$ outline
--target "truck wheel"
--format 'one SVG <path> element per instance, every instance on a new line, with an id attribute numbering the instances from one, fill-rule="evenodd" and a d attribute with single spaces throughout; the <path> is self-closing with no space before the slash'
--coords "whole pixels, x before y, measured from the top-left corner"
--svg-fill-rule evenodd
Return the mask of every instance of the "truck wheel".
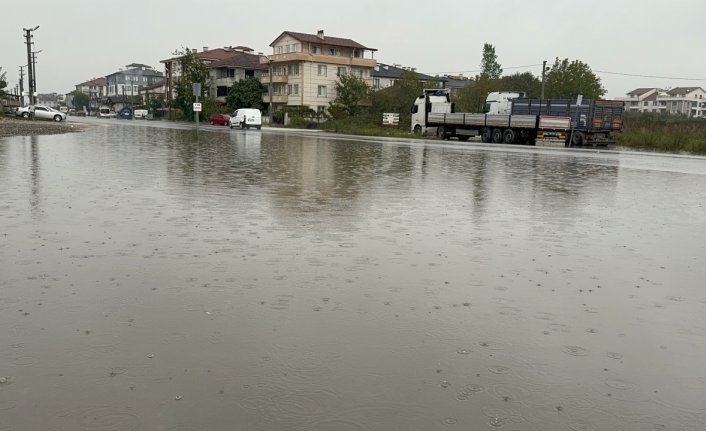
<path id="1" fill-rule="evenodd" d="M 507 129 L 504 131 L 503 138 L 503 142 L 506 144 L 511 144 L 515 143 L 517 136 L 515 131 L 511 129 Z"/>
<path id="2" fill-rule="evenodd" d="M 448 139 L 448 138 L 445 126 L 441 126 L 437 127 L 437 137 L 439 137 L 441 139 Z"/>
<path id="3" fill-rule="evenodd" d="M 574 132 L 574 133 L 571 139 L 571 144 L 574 146 L 579 146 L 583 145 L 585 139 L 584 138 L 584 133 L 582 132 Z"/>
<path id="4" fill-rule="evenodd" d="M 417 124 L 417 125 L 414 126 L 413 133 L 417 135 L 421 135 L 422 131 L 422 130 L 421 126 Z"/>
<path id="5" fill-rule="evenodd" d="M 492 135 L 492 139 L 494 143 L 502 143 L 503 141 L 503 132 L 501 129 L 497 128 L 495 129 L 493 129 Z"/>
<path id="6" fill-rule="evenodd" d="M 481 136 L 481 141 L 485 143 L 490 143 L 492 140 L 492 133 L 491 129 L 486 127 L 482 129 Z"/>

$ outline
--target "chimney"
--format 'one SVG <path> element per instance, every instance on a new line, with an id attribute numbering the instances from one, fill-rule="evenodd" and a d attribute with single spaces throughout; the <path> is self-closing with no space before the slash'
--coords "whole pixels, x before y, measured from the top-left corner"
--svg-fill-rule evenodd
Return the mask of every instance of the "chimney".
<path id="1" fill-rule="evenodd" d="M 208 51 L 208 47 L 207 46 L 203 46 L 203 52 L 204 52 Z"/>
<path id="2" fill-rule="evenodd" d="M 197 53 L 197 49 L 193 48 L 192 51 L 192 53 Z"/>
<path id="3" fill-rule="evenodd" d="M 324 38 L 324 30 L 318 30 L 317 33 L 317 37 L 323 40 Z"/>

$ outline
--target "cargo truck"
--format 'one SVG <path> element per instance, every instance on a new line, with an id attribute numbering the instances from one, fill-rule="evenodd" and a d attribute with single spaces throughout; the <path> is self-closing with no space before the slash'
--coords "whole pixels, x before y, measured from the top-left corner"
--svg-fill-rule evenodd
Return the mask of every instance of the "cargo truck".
<path id="1" fill-rule="evenodd" d="M 520 92 L 496 92 L 488 94 L 484 109 L 485 113 L 456 113 L 447 89 L 424 90 L 424 94 L 418 97 L 412 107 L 412 131 L 416 133 L 435 132 L 439 138 L 446 139 L 455 137 L 464 142 L 473 136 L 480 136 L 482 142 L 490 143 L 523 144 L 535 145 L 537 139 L 561 139 L 567 146 L 591 144 L 602 145 L 613 143 L 613 133 L 622 130 L 623 126 L 622 116 L 624 108 L 623 102 L 603 100 L 575 99 L 543 99 L 527 98 Z"/>

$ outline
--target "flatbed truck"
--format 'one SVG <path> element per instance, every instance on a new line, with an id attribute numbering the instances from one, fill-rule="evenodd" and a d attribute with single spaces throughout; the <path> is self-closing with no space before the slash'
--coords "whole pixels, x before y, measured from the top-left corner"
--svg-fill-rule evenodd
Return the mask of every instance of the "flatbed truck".
<path id="1" fill-rule="evenodd" d="M 624 108 L 623 102 L 603 100 L 575 99 L 540 99 L 526 98 L 519 92 L 495 92 L 488 95 L 483 113 L 456 113 L 448 89 L 424 90 L 424 94 L 418 97 L 412 107 L 412 131 L 416 133 L 435 132 L 440 139 L 456 138 L 465 141 L 474 136 L 481 136 L 481 141 L 487 143 L 524 144 L 534 145 L 537 139 L 549 139 L 562 140 L 568 146 L 590 145 L 606 145 L 614 142 L 612 134 L 623 129 L 622 115 Z"/>

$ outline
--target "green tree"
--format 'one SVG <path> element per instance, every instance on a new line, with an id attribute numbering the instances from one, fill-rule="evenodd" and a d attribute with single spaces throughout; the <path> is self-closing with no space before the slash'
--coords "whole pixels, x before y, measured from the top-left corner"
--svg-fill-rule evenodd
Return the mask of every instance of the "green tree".
<path id="1" fill-rule="evenodd" d="M 483 47 L 482 61 L 480 66 L 481 68 L 480 78 L 493 79 L 498 79 L 501 77 L 503 70 L 497 60 L 497 57 L 494 46 L 487 43 L 485 43 Z"/>
<path id="2" fill-rule="evenodd" d="M 5 90 L 4 90 L 7 86 L 6 74 L 7 73 L 2 71 L 2 67 L 0 67 L 0 95 L 4 95 L 5 94 Z"/>
<path id="3" fill-rule="evenodd" d="M 165 107 L 165 100 L 163 95 L 147 94 L 147 105 L 149 110 L 151 111 L 153 116 L 157 117 L 160 109 Z"/>
<path id="4" fill-rule="evenodd" d="M 192 87 L 193 83 L 201 83 L 201 92 L 200 97 L 203 98 L 208 88 L 209 80 L 209 74 L 206 66 L 199 56 L 187 47 L 180 51 L 175 51 L 174 55 L 179 56 L 177 62 L 179 67 L 180 75 L 175 79 L 174 88 L 176 94 L 173 103 L 175 108 L 179 108 L 187 119 L 193 119 L 193 104 L 196 100 Z"/>
<path id="5" fill-rule="evenodd" d="M 72 102 L 73 108 L 78 110 L 82 110 L 85 106 L 88 110 L 89 102 L 89 96 L 79 91 L 75 91 L 71 93 L 73 97 Z"/>
<path id="6" fill-rule="evenodd" d="M 232 109 L 249 108 L 262 109 L 263 105 L 263 95 L 267 90 L 265 86 L 258 80 L 253 78 L 241 80 L 233 84 L 226 98 L 226 105 Z"/>
<path id="7" fill-rule="evenodd" d="M 336 99 L 331 103 L 330 112 L 336 112 L 341 111 L 350 116 L 354 116 L 359 112 L 362 105 L 369 99 L 370 93 L 370 88 L 363 79 L 352 75 L 342 75 L 336 83 Z"/>
<path id="8" fill-rule="evenodd" d="M 456 101 L 456 111 L 461 112 L 467 112 L 482 113 L 487 96 L 491 92 L 504 90 L 500 79 L 490 79 L 481 76 L 459 91 Z"/>
<path id="9" fill-rule="evenodd" d="M 553 66 L 546 76 L 545 91 L 546 98 L 555 98 L 572 99 L 582 94 L 585 98 L 592 99 L 596 99 L 602 97 L 606 92 L 601 83 L 600 78 L 596 76 L 588 65 L 577 60 L 571 62 L 567 59 L 561 60 L 557 57 Z"/>
<path id="10" fill-rule="evenodd" d="M 376 114 L 376 121 L 383 112 L 400 113 L 400 129 L 409 130 L 411 118 L 410 109 L 416 98 L 423 94 L 424 83 L 419 80 L 413 71 L 405 71 L 396 82 L 392 86 L 373 92 L 371 98 L 372 103 L 371 112 Z"/>
<path id="11" fill-rule="evenodd" d="M 524 92 L 527 97 L 539 97 L 541 94 L 541 80 L 528 71 L 523 73 L 516 73 L 512 75 L 504 76 L 500 79 L 500 91 L 513 91 Z"/>

